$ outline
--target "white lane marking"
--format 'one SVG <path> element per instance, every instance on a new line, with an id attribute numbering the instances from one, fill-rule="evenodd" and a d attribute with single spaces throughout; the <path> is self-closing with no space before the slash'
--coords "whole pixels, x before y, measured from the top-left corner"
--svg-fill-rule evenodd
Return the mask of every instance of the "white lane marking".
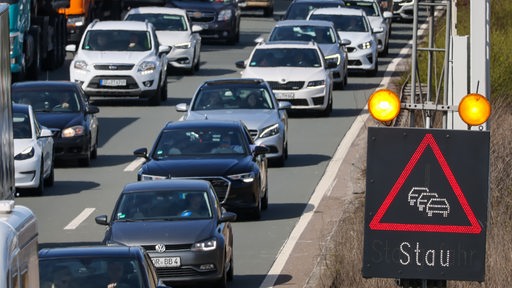
<path id="1" fill-rule="evenodd" d="M 142 165 L 143 162 L 144 164 L 145 159 L 141 157 L 138 157 L 127 166 L 123 171 L 126 172 L 131 172 L 135 170 Z"/>
<path id="2" fill-rule="evenodd" d="M 64 230 L 73 230 L 77 227 L 91 214 L 95 211 L 95 208 L 86 208 L 76 217 L 65 227 L 64 226 Z"/>
<path id="3" fill-rule="evenodd" d="M 332 182 L 336 179 L 337 173 L 350 147 L 369 116 L 366 104 L 361 113 L 356 119 L 338 147 L 326 170 L 314 192 L 307 206 L 305 207 L 316 207 L 312 210 L 306 212 L 306 208 L 290 235 L 281 248 L 273 264 L 259 288 L 270 288 L 274 287 L 275 283 L 281 272 L 293 249 L 318 207 L 318 204 L 330 187 Z M 412 39 L 405 47 L 401 49 L 398 56 L 392 60 L 384 74 L 385 74 L 378 88 L 388 86 L 392 75 L 396 68 L 400 60 L 408 55 L 412 46 Z"/>

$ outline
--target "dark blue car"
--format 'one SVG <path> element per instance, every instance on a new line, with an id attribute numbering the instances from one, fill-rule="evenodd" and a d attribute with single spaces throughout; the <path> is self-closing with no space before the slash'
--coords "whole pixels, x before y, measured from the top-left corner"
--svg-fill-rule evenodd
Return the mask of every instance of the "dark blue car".
<path id="1" fill-rule="evenodd" d="M 33 109 L 40 124 L 52 130 L 54 141 L 54 154 L 56 160 L 77 160 L 81 166 L 89 166 L 91 159 L 97 158 L 98 138 L 98 132 L 99 126 L 97 118 L 95 114 L 100 111 L 97 107 L 89 104 L 88 100 L 80 86 L 74 82 L 64 81 L 31 81 L 27 82 L 17 82 L 12 85 L 12 102 L 32 105 Z"/>

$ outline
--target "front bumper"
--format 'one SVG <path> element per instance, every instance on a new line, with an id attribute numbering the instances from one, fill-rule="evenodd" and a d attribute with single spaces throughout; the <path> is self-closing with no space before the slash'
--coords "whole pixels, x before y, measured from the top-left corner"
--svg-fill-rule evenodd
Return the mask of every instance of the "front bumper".
<path id="1" fill-rule="evenodd" d="M 353 46 L 347 47 L 348 51 L 348 69 L 361 70 L 370 71 L 375 69 L 377 58 L 377 52 L 375 48 L 371 49 L 366 49 L 362 50 L 358 48 Z"/>
<path id="2" fill-rule="evenodd" d="M 64 160 L 74 160 L 81 159 L 85 157 L 88 157 L 90 149 L 89 137 L 85 135 L 73 137 L 65 138 L 61 138 L 59 134 L 54 137 L 54 151 L 55 159 Z"/>
<path id="3" fill-rule="evenodd" d="M 172 48 L 171 52 L 167 54 L 167 58 L 168 64 L 169 65 L 175 68 L 184 68 L 189 69 L 193 67 L 195 47 L 191 46 L 190 48 L 184 49 L 177 48 L 173 47 Z"/>
<path id="4" fill-rule="evenodd" d="M 315 110 L 325 110 L 328 104 L 329 91 L 328 86 L 329 88 L 330 83 L 325 83 L 324 85 L 313 87 L 303 87 L 307 84 L 305 82 L 301 89 L 295 90 L 287 90 L 281 88 L 286 88 L 286 84 L 279 84 L 279 83 L 270 81 L 269 83 L 275 95 L 277 100 L 287 101 L 291 103 L 292 105 L 291 109 L 304 110 L 304 109 Z"/>
<path id="5" fill-rule="evenodd" d="M 38 187 L 40 180 L 40 174 L 41 176 L 40 169 L 41 166 L 40 161 L 42 160 L 36 157 L 32 157 L 32 158 L 24 160 L 14 160 L 15 168 L 15 188 L 34 188 Z"/>
<path id="6" fill-rule="evenodd" d="M 202 39 L 209 40 L 224 40 L 233 38 L 236 34 L 236 26 L 230 21 L 214 21 L 212 22 L 194 22 L 193 24 L 201 26 L 203 30 L 199 32 Z"/>
<path id="7" fill-rule="evenodd" d="M 280 131 L 280 133 L 269 137 L 255 139 L 254 141 L 256 145 L 263 145 L 269 148 L 270 152 L 266 154 L 265 154 L 267 158 L 279 158 L 283 155 L 284 151 L 284 131 Z M 251 134 L 252 136 L 252 132 L 250 129 Z"/>

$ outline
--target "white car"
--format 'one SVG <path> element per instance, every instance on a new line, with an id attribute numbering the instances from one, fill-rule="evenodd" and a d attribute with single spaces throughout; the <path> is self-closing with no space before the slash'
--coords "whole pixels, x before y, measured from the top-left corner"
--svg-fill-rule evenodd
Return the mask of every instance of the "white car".
<path id="1" fill-rule="evenodd" d="M 316 20 L 283 20 L 276 23 L 268 37 L 268 42 L 275 41 L 316 41 L 325 56 L 326 61 L 332 61 L 336 62 L 336 67 L 330 70 L 333 76 L 333 84 L 335 89 L 343 89 L 348 81 L 348 54 L 345 46 L 350 44 L 350 40 L 340 38 L 332 23 L 333 22 Z M 261 42 L 261 37 L 256 41 Z"/>
<path id="2" fill-rule="evenodd" d="M 124 20 L 141 21 L 148 21 L 154 25 L 158 39 L 160 43 L 172 47 L 171 51 L 167 55 L 168 63 L 170 67 L 186 70 L 189 74 L 193 74 L 200 69 L 200 61 L 201 37 L 199 33 L 202 29 L 200 26 L 191 24 L 185 10 L 176 8 L 164 7 L 142 7 L 129 10 L 125 16 Z"/>
<path id="3" fill-rule="evenodd" d="M 337 7 L 339 8 L 322 8 L 314 10 L 309 14 L 308 19 L 315 20 L 325 20 L 333 22 L 335 27 L 341 37 L 350 40 L 351 44 L 347 46 L 348 56 L 349 60 L 348 65 L 349 70 L 361 70 L 366 72 L 370 76 L 375 76 L 378 71 L 378 63 L 377 42 L 374 33 L 378 33 L 382 30 L 373 30 L 367 17 L 365 12 L 361 9 L 345 8 Z"/>
<path id="4" fill-rule="evenodd" d="M 39 124 L 33 111 L 32 106 L 23 104 L 13 104 L 12 113 L 13 122 L 14 150 L 15 180 L 15 188 L 27 188 L 34 189 L 37 195 L 43 195 L 45 185 L 52 186 L 54 182 L 54 162 L 53 147 L 54 141 L 52 137 L 52 132 L 47 128 Z"/>
<path id="5" fill-rule="evenodd" d="M 325 61 L 325 57 L 321 50 L 316 42 L 283 41 L 267 42 L 262 42 L 256 45 L 247 61 L 240 61 L 236 62 L 236 67 L 245 69 L 241 72 L 243 78 L 261 78 L 268 82 L 278 101 L 288 101 L 292 104 L 291 109 L 305 111 L 309 110 L 320 112 L 323 116 L 327 116 L 332 112 L 333 98 L 332 92 L 333 86 L 332 73 L 328 70 L 336 67 L 336 63 L 332 61 Z"/>
<path id="6" fill-rule="evenodd" d="M 398 20 L 405 21 L 413 21 L 414 15 L 414 6 L 415 0 L 394 0 L 393 9 L 393 18 Z"/>
<path id="7" fill-rule="evenodd" d="M 176 106 L 177 111 L 186 113 L 181 120 L 213 119 L 218 120 L 240 120 L 245 123 L 255 144 L 265 146 L 270 149 L 266 156 L 275 166 L 283 166 L 288 156 L 288 116 L 286 110 L 292 105 L 285 101 L 277 101 L 267 82 L 262 79 L 236 78 L 225 79 L 207 80 L 198 88 L 189 105 L 181 103 Z M 216 106 L 211 105 L 213 97 L 220 96 L 220 101 Z"/>
<path id="8" fill-rule="evenodd" d="M 380 56 L 387 56 L 389 48 L 389 38 L 391 34 L 391 19 L 393 18 L 393 14 L 388 11 L 382 11 L 382 10 L 377 0 L 347 0 L 345 2 L 347 7 L 352 8 L 360 9 L 364 10 L 369 20 L 373 30 L 378 31 L 383 30 L 380 32 L 376 33 L 377 47 Z"/>
<path id="9" fill-rule="evenodd" d="M 170 50 L 170 46 L 160 45 L 154 28 L 152 24 L 138 21 L 93 21 L 87 28 L 78 47 L 74 44 L 67 45 L 65 50 L 76 53 L 70 65 L 70 80 L 79 83 L 87 96 L 92 97 L 137 97 L 148 99 L 149 104 L 156 106 L 167 99 L 167 60 L 166 55 Z"/>

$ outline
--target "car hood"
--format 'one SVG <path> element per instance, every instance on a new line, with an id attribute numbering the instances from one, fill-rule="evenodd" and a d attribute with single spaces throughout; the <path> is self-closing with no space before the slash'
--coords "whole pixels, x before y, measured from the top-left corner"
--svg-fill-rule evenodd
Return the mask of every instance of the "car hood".
<path id="1" fill-rule="evenodd" d="M 251 130 L 259 130 L 267 126 L 277 123 L 278 121 L 276 113 L 274 110 L 266 109 L 259 110 L 251 109 L 222 109 L 220 110 L 212 110 L 196 111 L 192 111 L 187 115 L 186 120 L 199 120 L 207 118 L 208 119 L 215 120 L 234 119 L 243 121 L 247 127 Z"/>
<path id="2" fill-rule="evenodd" d="M 365 32 L 351 32 L 339 31 L 338 33 L 341 39 L 347 39 L 351 41 L 351 44 L 348 46 L 356 46 L 362 43 L 373 40 L 373 37 L 371 33 Z"/>
<path id="3" fill-rule="evenodd" d="M 311 81 L 325 79 L 326 77 L 326 71 L 322 68 L 315 68 L 307 67 L 309 68 L 293 67 L 247 67 L 243 73 L 242 78 L 262 78 L 267 81 L 287 82 L 292 81 Z"/>
<path id="4" fill-rule="evenodd" d="M 250 171 L 250 156 L 214 156 L 217 158 L 206 158 L 206 154 L 196 157 L 182 156 L 178 156 L 170 160 L 152 160 L 146 163 L 142 167 L 142 173 L 152 175 L 170 177 L 191 177 L 214 176 L 223 176 L 240 173 L 244 173 Z"/>
<path id="5" fill-rule="evenodd" d="M 36 117 L 40 124 L 50 129 L 54 129 L 56 128 L 61 130 L 65 128 L 77 125 L 82 125 L 83 117 L 81 113 L 64 113 L 42 112 L 36 112 Z"/>
<path id="6" fill-rule="evenodd" d="M 319 44 L 319 46 L 322 51 L 324 55 L 324 56 L 328 56 L 339 53 L 340 50 L 338 45 L 336 44 Z"/>
<path id="7" fill-rule="evenodd" d="M 190 41 L 190 31 L 156 31 L 157 36 L 159 41 L 162 45 L 172 46 L 176 44 L 184 43 L 185 42 Z"/>
<path id="8" fill-rule="evenodd" d="M 170 5 L 174 7 L 184 9 L 190 11 L 219 11 L 225 8 L 229 8 L 229 4 L 225 4 L 220 2 L 211 2 L 189 1 L 169 1 L 169 5 Z"/>
<path id="9" fill-rule="evenodd" d="M 75 59 L 83 60 L 89 64 L 94 63 L 120 63 L 124 64 L 131 63 L 136 64 L 148 57 L 153 55 L 152 51 L 86 51 L 82 50 L 81 52 Z"/>
<path id="10" fill-rule="evenodd" d="M 110 240 L 128 245 L 148 245 L 161 243 L 170 244 L 177 244 L 192 243 L 206 239 L 212 236 L 215 228 L 213 219 L 206 219 L 204 220 L 190 220 L 186 221 L 182 220 L 172 221 L 147 221 L 125 222 L 113 222 L 110 228 Z"/>
<path id="11" fill-rule="evenodd" d="M 34 146 L 34 140 L 32 139 L 14 139 L 14 155 L 16 155 L 28 148 Z"/>

